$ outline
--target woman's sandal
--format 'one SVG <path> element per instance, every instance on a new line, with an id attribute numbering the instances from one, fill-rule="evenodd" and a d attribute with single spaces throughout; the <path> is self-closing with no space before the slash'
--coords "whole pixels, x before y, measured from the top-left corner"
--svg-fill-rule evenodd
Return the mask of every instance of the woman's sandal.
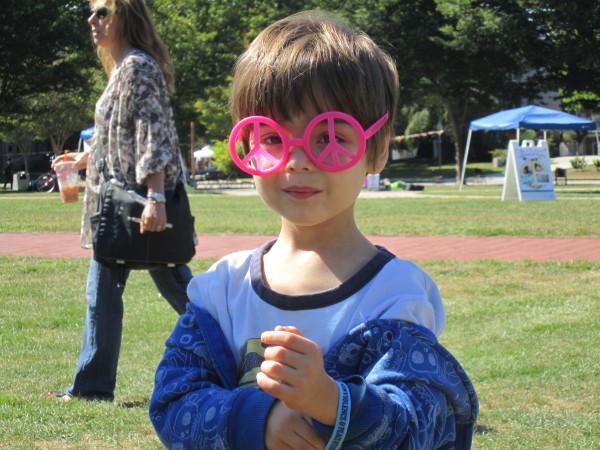
<path id="1" fill-rule="evenodd" d="M 47 394 L 48 398 L 56 399 L 57 400 L 65 403 L 71 401 L 74 397 L 66 391 L 51 391 Z"/>

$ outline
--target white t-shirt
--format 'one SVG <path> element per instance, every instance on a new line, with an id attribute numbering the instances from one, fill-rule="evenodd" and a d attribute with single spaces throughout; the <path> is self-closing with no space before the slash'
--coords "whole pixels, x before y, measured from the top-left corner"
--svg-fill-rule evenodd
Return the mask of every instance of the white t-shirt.
<path id="1" fill-rule="evenodd" d="M 230 254 L 214 264 L 209 270 L 194 277 L 188 287 L 188 295 L 192 303 L 207 310 L 219 323 L 239 364 L 249 340 L 260 338 L 262 332 L 272 330 L 278 325 L 291 325 L 297 327 L 305 336 L 318 344 L 324 353 L 351 330 L 359 325 L 375 319 L 396 319 L 418 324 L 429 329 L 438 337 L 445 325 L 445 314 L 441 296 L 435 283 L 425 271 L 410 261 L 400 260 L 383 248 L 379 248 L 379 253 L 350 279 L 336 288 L 319 293 L 299 296 L 282 295 L 267 287 L 262 278 L 262 256 L 274 242 L 270 242 L 255 251 L 247 251 Z"/>

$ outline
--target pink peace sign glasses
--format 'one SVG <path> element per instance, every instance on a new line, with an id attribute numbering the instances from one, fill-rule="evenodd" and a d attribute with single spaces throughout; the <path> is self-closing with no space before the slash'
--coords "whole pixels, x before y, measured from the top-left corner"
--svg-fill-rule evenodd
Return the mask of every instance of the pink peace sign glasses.
<path id="1" fill-rule="evenodd" d="M 234 126 L 229 136 L 229 152 L 236 165 L 243 171 L 252 175 L 266 176 L 275 173 L 288 163 L 291 146 L 303 147 L 308 159 L 319 169 L 334 172 L 345 170 L 355 165 L 361 160 L 366 148 L 366 140 L 375 134 L 388 121 L 389 113 L 385 114 L 365 131 L 361 125 L 354 117 L 343 112 L 333 111 L 317 115 L 307 125 L 302 138 L 290 138 L 280 124 L 270 118 L 262 116 L 252 116 L 243 119 Z M 239 143 L 244 136 L 248 137 L 250 150 L 247 154 Z"/>

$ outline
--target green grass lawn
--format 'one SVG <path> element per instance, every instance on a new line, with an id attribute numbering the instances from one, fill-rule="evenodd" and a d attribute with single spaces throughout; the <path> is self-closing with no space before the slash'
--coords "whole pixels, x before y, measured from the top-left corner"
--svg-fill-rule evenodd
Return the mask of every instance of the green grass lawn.
<path id="1" fill-rule="evenodd" d="M 424 190 L 414 197 L 376 198 L 358 198 L 356 212 L 357 220 L 364 233 L 383 235 L 544 236 L 560 237 L 565 236 L 600 237 L 600 184 L 560 186 L 556 188 L 557 201 L 501 201 L 502 185 L 487 185 L 465 186 L 461 193 L 455 185 L 426 185 Z M 196 217 L 197 229 L 199 233 L 230 233 L 273 234 L 278 231 L 279 221 L 275 214 L 266 207 L 256 195 L 241 196 L 211 191 L 196 191 L 189 194 L 193 213 Z M 0 194 L 0 232 L 78 232 L 80 227 L 81 203 L 61 204 L 59 194 L 19 193 Z"/>
<path id="2" fill-rule="evenodd" d="M 448 322 L 441 340 L 463 364 L 475 385 L 482 404 L 473 449 L 600 449 L 600 262 L 417 261 L 438 283 L 447 308 Z M 124 332 L 115 403 L 75 401 L 65 404 L 46 399 L 46 391 L 64 388 L 70 384 L 77 361 L 84 320 L 87 259 L 0 258 L 0 449 L 144 449 L 161 448 L 146 415 L 155 368 L 162 354 L 165 341 L 178 317 L 158 294 L 146 272 L 133 272 L 125 293 Z M 357 211 L 358 224 L 368 234 L 518 236 L 600 236 L 600 186 L 591 184 L 557 188 L 556 202 L 500 202 L 501 186 L 470 186 L 460 194 L 454 186 L 429 185 L 418 197 L 386 199 L 359 199 Z M 238 197 L 213 193 L 191 193 L 191 201 L 200 232 L 275 233 L 279 220 L 254 196 Z M 81 203 L 62 205 L 57 194 L 0 194 L 0 231 L 78 231 Z M 198 274 L 213 261 L 193 260 L 191 269 Z"/>
<path id="3" fill-rule="evenodd" d="M 421 265 L 435 278 L 446 301 L 449 322 L 441 340 L 460 360 L 476 386 L 482 406 L 474 445 L 475 449 L 596 449 L 600 444 L 600 321 L 600 263 L 574 262 L 514 262 L 474 261 L 468 262 L 422 261 Z M 14 449 L 148 449 L 161 447 L 147 418 L 147 409 L 152 387 L 154 370 L 163 352 L 164 343 L 176 320 L 176 315 L 158 295 L 146 273 L 135 271 L 129 281 L 125 296 L 124 332 L 115 403 L 76 401 L 65 404 L 46 399 L 46 391 L 69 386 L 76 365 L 85 313 L 84 284 L 88 261 L 83 259 L 57 260 L 34 258 L 0 258 L 0 347 L 0 447 Z M 202 271 L 211 262 L 194 260 L 193 272 Z"/>
<path id="4" fill-rule="evenodd" d="M 408 160 L 392 161 L 387 164 L 381 175 L 393 179 L 427 179 L 432 177 L 433 172 L 445 178 L 456 179 L 456 168 L 455 164 L 445 164 L 441 165 L 433 164 L 429 161 L 421 161 L 410 159 Z M 466 165 L 465 177 L 469 177 L 474 175 L 476 169 L 480 171 L 483 176 L 496 174 L 504 174 L 505 167 L 493 167 L 492 163 L 484 162 L 472 162 Z M 590 164 L 584 170 L 576 170 L 572 168 L 567 169 L 569 180 L 585 180 L 600 181 L 600 171 L 595 166 Z"/>

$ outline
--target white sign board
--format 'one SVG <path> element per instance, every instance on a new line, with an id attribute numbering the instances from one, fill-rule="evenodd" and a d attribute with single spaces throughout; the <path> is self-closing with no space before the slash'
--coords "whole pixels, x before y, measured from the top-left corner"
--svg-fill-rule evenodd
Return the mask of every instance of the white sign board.
<path id="1" fill-rule="evenodd" d="M 537 145 L 532 141 L 523 141 L 521 145 L 515 140 L 510 140 L 508 148 L 505 179 L 502 196 L 502 200 L 518 199 L 519 201 L 528 200 L 556 200 L 548 149 L 546 140 L 539 140 Z"/>

